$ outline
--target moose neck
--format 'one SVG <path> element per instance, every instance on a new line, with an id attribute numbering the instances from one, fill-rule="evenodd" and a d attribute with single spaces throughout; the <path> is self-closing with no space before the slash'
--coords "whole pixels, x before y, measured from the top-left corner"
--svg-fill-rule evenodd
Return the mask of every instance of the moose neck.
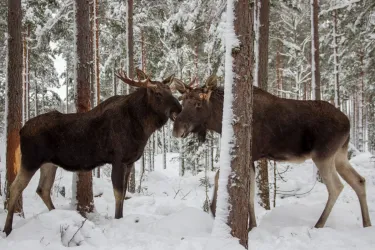
<path id="1" fill-rule="evenodd" d="M 210 98 L 210 116 L 207 123 L 204 125 L 206 125 L 206 129 L 214 131 L 221 134 L 222 130 L 222 123 L 223 109 L 224 89 L 221 87 L 219 87 L 212 91 Z"/>
<path id="2" fill-rule="evenodd" d="M 129 107 L 129 113 L 131 117 L 134 121 L 138 121 L 144 132 L 144 135 L 148 138 L 158 129 L 162 127 L 167 122 L 169 118 L 165 115 L 158 114 L 153 108 L 150 103 L 148 98 L 147 89 L 139 89 L 129 95 L 129 103 L 132 103 Z"/>

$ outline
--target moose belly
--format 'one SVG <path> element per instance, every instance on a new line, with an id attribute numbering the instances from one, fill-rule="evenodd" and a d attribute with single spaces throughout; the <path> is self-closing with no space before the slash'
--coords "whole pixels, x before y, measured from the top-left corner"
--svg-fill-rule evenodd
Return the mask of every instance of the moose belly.
<path id="1" fill-rule="evenodd" d="M 311 158 L 311 154 L 291 155 L 293 154 L 285 154 L 281 155 L 269 155 L 265 157 L 265 158 L 279 162 L 287 162 L 291 163 L 300 164 Z"/>

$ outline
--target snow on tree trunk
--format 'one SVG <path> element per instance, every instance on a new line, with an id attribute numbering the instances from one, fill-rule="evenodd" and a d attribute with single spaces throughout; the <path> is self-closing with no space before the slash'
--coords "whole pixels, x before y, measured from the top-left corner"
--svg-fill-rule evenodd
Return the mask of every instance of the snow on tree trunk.
<path id="1" fill-rule="evenodd" d="M 338 18 L 337 14 L 337 10 L 335 9 L 333 12 L 333 20 L 334 18 L 333 27 L 333 37 L 334 63 L 334 69 L 335 89 L 335 106 L 338 108 L 340 108 L 340 96 L 339 73 L 339 68 L 338 49 L 338 43 L 337 24 L 337 18 Z"/>
<path id="2" fill-rule="evenodd" d="M 365 51 L 361 50 L 360 55 L 361 70 L 360 74 L 360 78 L 358 82 L 358 84 L 359 84 L 357 93 L 358 99 L 358 113 L 357 117 L 358 131 L 357 136 L 358 134 L 358 149 L 360 152 L 364 152 L 364 140 L 363 136 L 364 132 L 363 121 L 363 110 L 364 102 L 363 104 L 364 84 L 364 52 Z"/>
<path id="3" fill-rule="evenodd" d="M 89 3 L 85 1 L 76 0 L 74 5 L 75 11 L 75 44 L 74 42 L 75 50 L 75 78 L 77 94 L 76 105 L 76 109 L 78 113 L 86 112 L 90 110 L 90 42 L 90 20 Z M 77 210 L 83 215 L 93 211 L 94 207 L 92 184 L 92 171 L 86 172 L 78 172 L 74 173 L 72 191 L 72 202 L 77 205 Z"/>
<path id="4" fill-rule="evenodd" d="M 220 174 L 218 184 L 218 196 L 215 220 L 212 235 L 217 236 L 226 237 L 230 234 L 240 240 L 240 244 L 247 248 L 248 240 L 249 186 L 250 187 L 249 169 L 252 165 L 251 152 L 252 85 L 253 81 L 252 76 L 253 60 L 253 32 L 251 28 L 253 25 L 253 14 L 248 0 L 239 0 L 234 3 L 233 0 L 227 0 L 227 28 L 225 36 L 226 51 L 225 58 L 225 69 L 224 102 L 222 126 L 222 144 L 220 156 Z M 235 12 L 236 18 L 233 17 Z"/>
<path id="5" fill-rule="evenodd" d="M 20 141 L 20 137 L 19 133 L 22 125 L 22 69 L 23 65 L 22 36 L 22 19 L 21 0 L 8 0 L 8 45 L 7 68 L 6 99 L 5 109 L 6 111 L 6 121 L 5 125 L 6 137 L 6 198 L 4 206 L 7 208 L 7 202 L 9 198 L 9 188 L 16 176 L 21 166 Z M 15 210 L 17 212 L 22 212 L 22 194 L 16 203 Z"/>
<path id="6" fill-rule="evenodd" d="M 254 10 L 254 18 L 255 44 L 254 49 L 255 59 L 254 86 L 258 86 L 267 92 L 268 88 L 268 54 L 269 32 L 269 0 L 256 0 Z M 260 159 L 257 165 L 258 173 L 257 178 L 258 194 L 260 198 L 260 205 L 264 208 L 268 210 L 270 209 L 269 189 L 268 170 L 268 163 L 267 159 Z"/>

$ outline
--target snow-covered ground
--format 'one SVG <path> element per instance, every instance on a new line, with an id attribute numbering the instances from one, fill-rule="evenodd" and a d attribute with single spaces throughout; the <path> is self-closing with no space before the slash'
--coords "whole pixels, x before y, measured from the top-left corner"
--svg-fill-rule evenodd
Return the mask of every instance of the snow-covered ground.
<path id="1" fill-rule="evenodd" d="M 80 249 L 87 249 L 178 250 L 195 250 L 208 249 L 208 245 L 212 246 L 215 240 L 210 237 L 213 221 L 210 215 L 204 212 L 202 208 L 205 197 L 204 187 L 200 185 L 199 179 L 203 177 L 204 173 L 194 176 L 189 173 L 184 177 L 178 177 L 178 162 L 169 161 L 177 154 L 169 154 L 167 170 L 163 170 L 161 164 L 161 156 L 157 156 L 154 173 L 147 173 L 145 181 L 141 184 L 144 188 L 142 193 L 133 195 L 131 199 L 125 200 L 124 211 L 124 219 L 114 220 L 114 199 L 110 177 L 94 178 L 94 194 L 103 193 L 101 197 L 95 198 L 95 212 L 86 220 L 71 208 L 70 203 L 72 174 L 59 169 L 56 178 L 53 199 L 56 209 L 49 212 L 35 192 L 39 177 L 39 172 L 35 175 L 23 194 L 25 214 L 25 218 L 15 216 L 12 233 L 6 238 L 4 234 L 0 234 L 0 249 L 9 250 L 64 249 L 68 246 Z M 300 165 L 290 165 L 290 170 L 283 175 L 287 182 L 279 181 L 279 192 L 284 193 L 277 196 L 276 207 L 269 211 L 256 207 L 258 226 L 249 235 L 249 249 L 263 250 L 268 249 L 317 249 L 321 250 L 350 249 L 375 249 L 375 227 L 362 228 L 360 209 L 355 194 L 345 182 L 345 189 L 340 196 L 324 229 L 313 228 L 325 204 L 327 196 L 325 186 L 312 180 L 312 162 L 308 161 Z M 367 180 L 368 200 L 371 218 L 375 224 L 375 163 L 369 161 L 370 154 L 363 153 L 351 160 L 355 167 Z M 216 240 L 216 246 L 209 249 L 240 249 L 232 240 Z M 0 204 L 0 229 L 2 230 L 6 217 L 6 213 Z M 57 193 L 57 186 L 66 188 L 65 198 Z M 290 196 L 285 194 L 302 194 L 314 187 L 312 191 L 300 196 Z M 210 179 L 213 184 L 214 173 L 210 173 Z M 211 197 L 212 187 L 208 196 Z"/>

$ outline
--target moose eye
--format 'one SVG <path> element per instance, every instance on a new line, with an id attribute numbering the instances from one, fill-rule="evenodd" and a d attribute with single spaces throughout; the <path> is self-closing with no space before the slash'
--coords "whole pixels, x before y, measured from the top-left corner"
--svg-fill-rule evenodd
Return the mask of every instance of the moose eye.
<path id="1" fill-rule="evenodd" d="M 198 102 L 195 104 L 196 108 L 201 108 L 202 106 L 201 102 Z"/>
<path id="2" fill-rule="evenodd" d="M 159 98 L 163 97 L 161 96 L 163 95 L 159 92 L 156 92 L 156 96 Z"/>

